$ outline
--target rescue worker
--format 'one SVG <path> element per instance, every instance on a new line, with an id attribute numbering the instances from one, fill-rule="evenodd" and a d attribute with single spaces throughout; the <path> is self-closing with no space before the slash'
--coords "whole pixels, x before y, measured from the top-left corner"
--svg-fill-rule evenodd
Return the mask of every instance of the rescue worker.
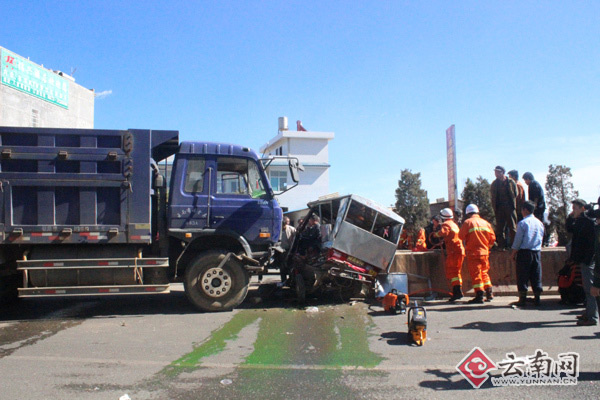
<path id="1" fill-rule="evenodd" d="M 420 228 L 417 234 L 416 243 L 415 241 L 415 246 L 412 251 L 422 252 L 427 250 L 426 238 L 426 234 L 424 228 Z"/>
<path id="2" fill-rule="evenodd" d="M 443 222 L 439 231 L 433 233 L 434 236 L 444 239 L 446 252 L 446 262 L 445 264 L 446 276 L 452 287 L 452 295 L 449 301 L 453 302 L 463 297 L 462 288 L 462 283 L 461 270 L 465 255 L 465 251 L 461 240 L 459 237 L 459 227 L 454 221 L 453 211 L 449 208 L 445 208 L 440 211 L 440 216 Z"/>
<path id="3" fill-rule="evenodd" d="M 412 231 L 411 231 L 410 227 L 405 227 L 402 231 L 398 245 L 398 249 L 410 249 L 412 245 L 413 239 Z"/>
<path id="4" fill-rule="evenodd" d="M 405 249 L 413 251 L 426 251 L 427 249 L 425 231 L 422 227 L 415 235 L 414 226 L 410 226 L 403 229 L 398 246 L 398 249 Z"/>
<path id="5" fill-rule="evenodd" d="M 489 275 L 489 251 L 495 242 L 496 238 L 493 228 L 490 223 L 480 217 L 478 207 L 474 204 L 469 204 L 466 209 L 465 213 L 467 218 L 463 223 L 459 232 L 459 238 L 464 242 L 468 269 L 470 274 L 475 295 L 476 296 L 467 303 L 482 304 L 484 301 L 484 292 L 485 290 L 486 300 L 490 302 L 493 298 L 492 285 Z"/>

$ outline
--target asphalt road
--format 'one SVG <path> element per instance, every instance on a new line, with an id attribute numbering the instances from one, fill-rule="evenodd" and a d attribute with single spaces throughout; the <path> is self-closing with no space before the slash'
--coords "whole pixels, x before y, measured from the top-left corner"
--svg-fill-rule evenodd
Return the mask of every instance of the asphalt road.
<path id="1" fill-rule="evenodd" d="M 305 307 L 298 307 L 292 299 L 284 294 L 268 301 L 261 300 L 256 290 L 252 291 L 241 309 L 224 313 L 197 313 L 188 303 L 179 286 L 169 295 L 101 298 L 26 299 L 4 308 L 0 314 L 0 399 L 118 399 L 126 395 L 132 399 L 336 399 L 447 398 L 450 394 L 468 398 L 514 398 L 544 397 L 548 399 L 598 398 L 600 391 L 600 327 L 575 327 L 575 317 L 582 309 L 559 307 L 557 297 L 545 297 L 541 308 L 514 309 L 509 304 L 514 298 L 499 297 L 483 305 L 451 304 L 444 302 L 426 303 L 428 320 L 427 339 L 423 347 L 412 345 L 407 337 L 406 315 L 385 315 L 381 308 L 360 302 L 349 304 L 313 300 Z M 578 353 L 579 365 L 576 385 L 494 386 L 489 378 L 476 390 L 455 368 L 475 347 L 479 347 L 494 364 L 508 361 L 510 352 L 517 358 L 533 357 L 538 349 L 547 354 L 546 365 L 559 365 L 559 354 Z M 505 369 L 499 368 L 481 376 L 501 377 Z"/>

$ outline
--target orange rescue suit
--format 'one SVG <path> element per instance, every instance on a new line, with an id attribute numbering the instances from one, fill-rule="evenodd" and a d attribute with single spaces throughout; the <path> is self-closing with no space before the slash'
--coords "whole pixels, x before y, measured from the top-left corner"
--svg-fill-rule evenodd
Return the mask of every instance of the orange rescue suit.
<path id="1" fill-rule="evenodd" d="M 427 250 L 426 239 L 426 234 L 424 229 L 420 229 L 418 232 L 415 246 L 412 251 L 423 251 Z"/>
<path id="2" fill-rule="evenodd" d="M 475 214 L 463 222 L 459 232 L 459 238 L 464 241 L 468 268 L 472 280 L 473 288 L 476 292 L 492 286 L 491 280 L 489 276 L 489 250 L 493 245 L 496 239 L 492 226 L 485 220 L 481 218 L 478 214 Z"/>
<path id="3" fill-rule="evenodd" d="M 416 242 L 413 248 L 414 233 L 410 230 L 407 229 L 402 232 L 398 246 L 398 248 L 403 249 L 410 249 L 413 251 L 423 251 L 427 250 L 426 241 L 425 229 L 420 229 L 417 234 Z"/>
<path id="4" fill-rule="evenodd" d="M 459 228 L 452 219 L 447 219 L 441 226 L 439 231 L 435 233 L 435 236 L 444 238 L 445 246 L 447 255 L 446 258 L 446 276 L 452 286 L 462 285 L 461 270 L 465 255 L 465 251 L 461 240 L 459 237 Z"/>

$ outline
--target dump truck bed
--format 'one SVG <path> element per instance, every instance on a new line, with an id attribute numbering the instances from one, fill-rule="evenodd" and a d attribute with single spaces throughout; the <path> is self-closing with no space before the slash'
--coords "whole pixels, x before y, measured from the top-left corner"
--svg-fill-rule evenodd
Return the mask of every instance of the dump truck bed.
<path id="1" fill-rule="evenodd" d="M 0 233 L 3 244 L 143 243 L 151 243 L 151 157 L 158 161 L 176 152 L 178 147 L 178 131 L 60 129 L 0 127 Z"/>

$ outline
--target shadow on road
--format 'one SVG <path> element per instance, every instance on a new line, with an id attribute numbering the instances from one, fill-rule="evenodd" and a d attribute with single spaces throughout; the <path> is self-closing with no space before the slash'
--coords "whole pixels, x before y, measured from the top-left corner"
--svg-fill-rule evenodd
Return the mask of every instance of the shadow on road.
<path id="1" fill-rule="evenodd" d="M 96 296 L 53 298 L 24 298 L 3 307 L 0 313 L 0 321 L 3 322 L 46 319 L 64 319 L 109 318 L 125 316 L 137 316 L 159 314 L 171 315 L 195 313 L 199 312 L 189 303 L 183 292 L 176 291 L 171 293 L 148 296 L 141 295 L 100 297 Z"/>
<path id="2" fill-rule="evenodd" d="M 523 331 L 529 329 L 555 327 L 576 326 L 572 320 L 563 320 L 561 321 L 539 321 L 525 322 L 515 321 L 495 322 L 479 321 L 468 323 L 458 327 L 452 327 L 452 329 L 471 330 L 479 330 L 483 332 L 508 332 Z"/>
<path id="3" fill-rule="evenodd" d="M 390 332 L 385 332 L 381 334 L 381 338 L 387 339 L 387 344 L 395 346 L 402 345 L 413 346 L 418 347 L 408 336 L 408 331 L 402 331 L 400 332 L 396 331 Z"/>
<path id="4" fill-rule="evenodd" d="M 491 301 L 483 304 L 469 304 L 465 302 L 461 303 L 437 303 L 426 304 L 433 310 L 443 312 L 472 311 L 502 308 L 514 308 L 513 306 L 517 299 L 516 297 L 514 301 L 508 304 Z M 567 305 L 560 304 L 554 299 L 544 299 L 542 298 L 540 306 L 534 306 L 533 302 L 533 298 L 528 299 L 527 306 L 523 308 L 518 307 L 517 309 L 533 310 L 540 311 L 550 311 L 565 310 L 564 315 L 580 313 L 583 306 Z"/>
<path id="5" fill-rule="evenodd" d="M 580 372 L 579 374 L 578 381 L 600 381 L 600 372 Z"/>
<path id="6" fill-rule="evenodd" d="M 596 339 L 594 340 L 600 339 L 600 332 L 596 332 L 592 335 L 586 336 L 575 336 L 571 337 L 572 339 L 579 340 L 585 340 Z"/>
<path id="7" fill-rule="evenodd" d="M 4 304 L 0 312 L 0 322 L 5 322 L 48 319 L 61 319 L 110 318 L 127 316 L 132 317 L 147 315 L 176 315 L 201 313 L 188 300 L 182 290 L 174 290 L 170 293 L 153 295 L 90 296 L 54 298 L 22 298 L 10 304 Z M 303 308 L 314 306 L 318 307 L 328 305 L 343 304 L 339 297 L 333 293 L 325 295 L 319 298 L 307 298 L 304 304 L 299 303 L 290 289 L 280 290 L 267 296 L 260 292 L 258 288 L 251 288 L 244 302 L 237 309 Z M 356 299 L 360 302 L 365 299 Z"/>
<path id="8" fill-rule="evenodd" d="M 305 303 L 300 303 L 297 299 L 294 291 L 288 288 L 276 289 L 273 285 L 267 284 L 249 290 L 246 300 L 237 308 L 244 309 L 261 309 L 284 308 L 295 308 L 302 309 L 308 307 L 331 306 L 339 304 L 346 304 L 354 302 L 365 302 L 365 298 L 356 298 L 349 302 L 341 299 L 339 293 L 333 292 L 329 292 L 313 296 L 307 296 Z"/>
<path id="9" fill-rule="evenodd" d="M 458 372 L 445 372 L 441 370 L 437 369 L 429 369 L 424 372 L 432 375 L 442 379 L 434 380 L 428 380 L 420 382 L 419 386 L 439 391 L 444 390 L 471 390 L 474 388 L 464 379 L 457 381 L 452 381 L 451 377 L 460 376 Z"/>

